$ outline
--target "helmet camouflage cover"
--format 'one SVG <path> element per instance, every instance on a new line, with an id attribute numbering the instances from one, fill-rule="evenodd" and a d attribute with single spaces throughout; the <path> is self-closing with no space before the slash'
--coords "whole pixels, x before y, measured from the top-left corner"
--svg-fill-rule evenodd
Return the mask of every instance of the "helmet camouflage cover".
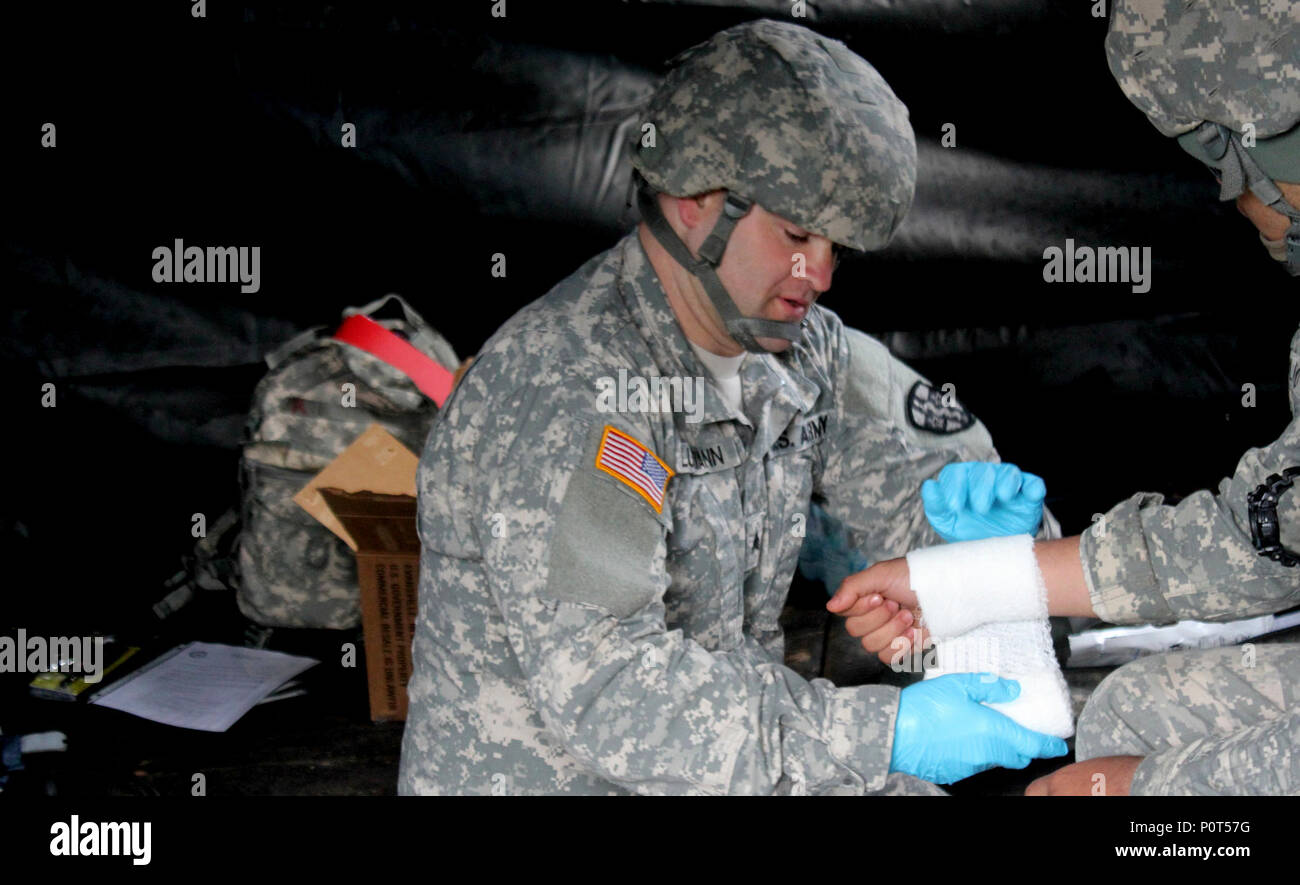
<path id="1" fill-rule="evenodd" d="M 1265 139 L 1287 131 L 1300 122 L 1300 3 L 1283 0 L 1116 0 L 1105 44 L 1108 64 L 1124 93 L 1166 136 L 1178 136 L 1209 120 L 1241 133 L 1251 123 L 1258 138 Z"/>
<path id="2" fill-rule="evenodd" d="M 861 252 L 886 245 L 911 206 L 915 184 L 916 147 L 906 108 L 877 71 L 842 43 L 789 23 L 763 19 L 729 28 L 674 58 L 671 71 L 649 101 L 644 119 L 654 125 L 653 146 L 636 141 L 631 162 L 655 191 L 686 197 L 722 188 L 733 192 L 831 241 Z"/>

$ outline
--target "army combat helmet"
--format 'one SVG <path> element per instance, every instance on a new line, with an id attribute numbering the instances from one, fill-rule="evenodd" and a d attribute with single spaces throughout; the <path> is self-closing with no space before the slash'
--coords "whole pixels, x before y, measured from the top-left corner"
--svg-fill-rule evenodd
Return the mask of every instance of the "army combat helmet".
<path id="1" fill-rule="evenodd" d="M 731 336 L 747 350 L 762 353 L 756 337 L 799 339 L 803 325 L 743 317 L 715 272 L 735 225 L 755 203 L 842 247 L 862 252 L 885 246 L 911 206 L 915 184 L 916 148 L 906 108 L 875 69 L 843 44 L 792 24 L 762 19 L 729 28 L 674 58 L 671 70 L 650 99 L 643 120 L 654 125 L 653 142 L 638 132 L 632 150 L 641 216 L 664 249 L 700 281 Z M 725 189 L 724 209 L 695 259 L 661 212 L 654 192 L 683 197 Z"/>
<path id="2" fill-rule="evenodd" d="M 1300 182 L 1300 3 L 1267 0 L 1116 0 L 1105 43 L 1109 67 L 1126 95 L 1164 135 L 1175 137 L 1185 150 L 1216 171 L 1221 183 L 1220 200 L 1234 199 L 1249 189 L 1266 205 L 1290 218 L 1291 223 L 1280 244 L 1263 243 L 1292 275 L 1300 275 L 1300 209 L 1287 202 L 1274 181 Z"/>

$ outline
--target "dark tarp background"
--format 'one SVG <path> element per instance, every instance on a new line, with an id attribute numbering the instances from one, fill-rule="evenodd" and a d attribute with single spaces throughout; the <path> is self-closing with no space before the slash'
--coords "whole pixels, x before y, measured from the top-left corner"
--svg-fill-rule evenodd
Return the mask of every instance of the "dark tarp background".
<path id="1" fill-rule="evenodd" d="M 457 3 L 207 4 L 207 18 L 193 19 L 188 2 L 7 9 L 2 370 L 9 396 L 7 479 L 0 520 L 10 617 L 30 628 L 106 629 L 123 611 L 153 602 L 191 544 L 191 514 L 214 519 L 237 500 L 236 468 L 243 417 L 265 353 L 306 326 L 337 323 L 341 308 L 401 292 L 466 356 L 512 313 L 613 242 L 632 222 L 622 137 L 667 58 L 723 27 L 764 14 L 788 16 L 791 3 L 507 2 L 506 18 L 492 18 L 490 0 Z M 1267 260 L 1251 226 L 1217 196 L 1212 177 L 1129 105 L 1108 72 L 1092 2 L 833 2 L 809 3 L 806 24 L 845 42 L 879 69 L 910 109 L 920 157 L 916 204 L 890 249 L 842 266 L 824 303 L 941 384 L 948 382 L 990 428 L 1004 458 L 1046 477 L 1051 503 L 1069 532 L 1139 488 L 1181 495 L 1228 475 L 1246 447 L 1271 442 L 1286 423 L 1287 343 L 1300 317 L 1294 282 Z M 180 237 L 191 245 L 260 245 L 261 291 L 242 295 L 235 284 L 154 284 L 151 251 Z M 1042 250 L 1072 237 L 1080 245 L 1151 246 L 1152 290 L 1135 295 L 1127 284 L 1044 284 Z M 339 146 L 341 123 L 357 124 L 357 148 Z M 41 384 L 57 384 L 57 408 L 40 408 Z M 57 124 L 57 148 L 40 148 L 42 123 Z M 507 255 L 507 278 L 489 275 L 494 252 Z M 956 125 L 956 148 L 939 146 L 944 123 Z M 1256 384 L 1258 406 L 1242 407 L 1242 384 Z"/>

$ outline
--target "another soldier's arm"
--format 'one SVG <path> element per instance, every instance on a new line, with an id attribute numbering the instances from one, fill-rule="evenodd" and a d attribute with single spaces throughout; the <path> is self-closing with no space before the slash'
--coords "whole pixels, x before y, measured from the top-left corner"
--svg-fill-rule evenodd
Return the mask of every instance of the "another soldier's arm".
<path id="1" fill-rule="evenodd" d="M 899 691 L 886 685 L 838 689 L 824 679 L 807 682 L 747 641 L 731 649 L 710 651 L 664 624 L 670 501 L 662 512 L 654 506 L 655 488 L 639 488 L 617 475 L 629 448 L 604 470 L 597 465 L 607 422 L 653 452 L 652 424 L 639 416 L 593 414 L 591 387 L 575 379 L 540 392 L 527 390 L 483 407 L 494 432 L 476 457 L 475 499 L 485 525 L 493 514 L 501 514 L 499 538 L 482 533 L 478 541 L 493 598 L 504 617 L 507 637 L 527 680 L 528 694 L 555 741 L 596 774 L 631 790 L 647 793 L 765 793 L 791 791 L 860 793 L 882 789 L 888 773 Z"/>
<path id="2" fill-rule="evenodd" d="M 1267 448 L 1249 450 L 1240 461 L 1233 476 L 1220 482 L 1218 494 L 1202 489 L 1174 506 L 1164 505 L 1161 495 L 1141 493 L 1119 504 L 1081 535 L 1079 547 L 1088 592 L 1096 615 L 1112 623 L 1170 622 L 1181 619 L 1228 620 L 1275 612 L 1300 603 L 1300 567 L 1287 567 L 1260 555 L 1252 544 L 1246 497 L 1269 475 L 1300 464 L 1300 421 L 1293 419 L 1280 438 Z M 1284 492 L 1278 510 L 1282 543 L 1294 551 L 1300 544 L 1300 490 Z"/>

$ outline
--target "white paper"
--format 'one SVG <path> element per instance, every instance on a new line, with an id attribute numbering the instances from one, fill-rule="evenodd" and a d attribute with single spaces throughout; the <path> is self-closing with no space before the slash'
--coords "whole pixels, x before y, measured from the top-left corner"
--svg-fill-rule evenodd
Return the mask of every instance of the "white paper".
<path id="1" fill-rule="evenodd" d="M 101 692 L 90 702 L 170 725 L 213 732 L 223 732 L 263 699 L 289 680 L 319 662 L 314 659 L 265 650 L 197 642 L 193 642 L 175 649 Z"/>

